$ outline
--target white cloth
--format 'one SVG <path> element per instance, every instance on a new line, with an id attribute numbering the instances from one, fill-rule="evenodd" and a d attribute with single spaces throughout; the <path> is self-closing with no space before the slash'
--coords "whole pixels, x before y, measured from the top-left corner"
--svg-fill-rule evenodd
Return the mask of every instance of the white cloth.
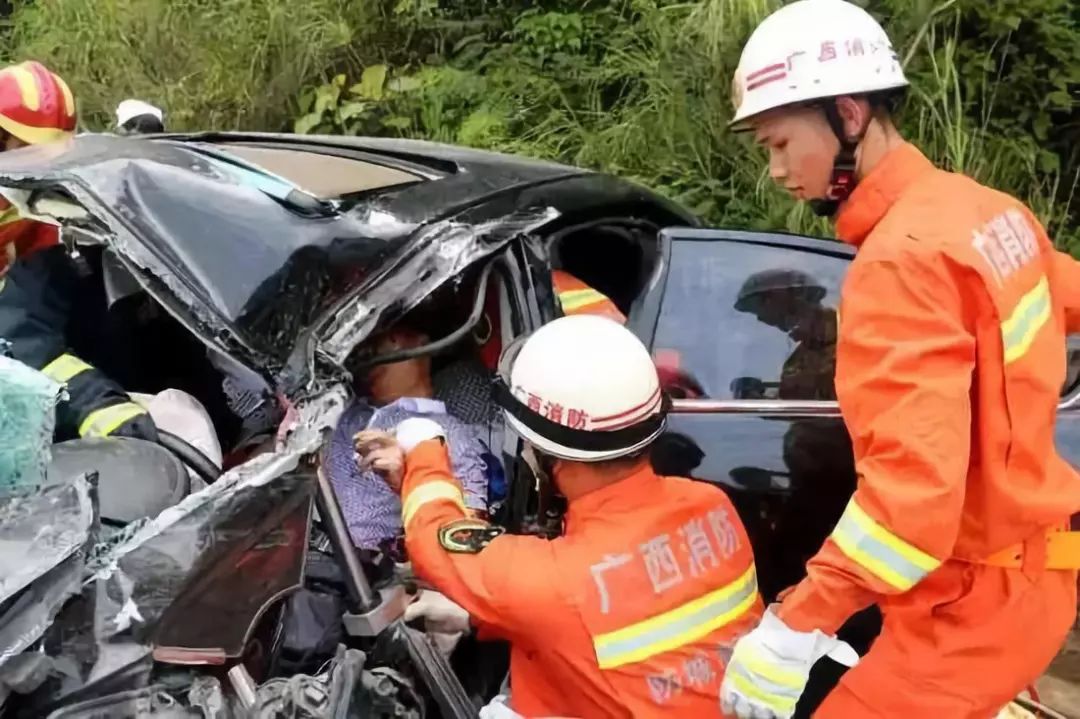
<path id="1" fill-rule="evenodd" d="M 202 404 L 190 394 L 177 389 L 169 389 L 154 395 L 135 393 L 129 393 L 130 397 L 147 411 L 157 427 L 182 439 L 200 451 L 220 469 L 223 462 L 222 449 L 210 416 Z M 192 491 L 196 491 L 206 485 L 189 467 L 188 471 L 193 480 Z"/>
<path id="2" fill-rule="evenodd" d="M 800 632 L 792 629 L 776 616 L 772 607 L 768 607 L 759 625 L 736 643 L 731 659 L 726 669 L 720 693 L 721 707 L 725 713 L 734 715 L 741 719 L 790 719 L 808 680 L 811 668 L 822 657 L 835 652 L 838 661 L 847 665 L 855 663 L 857 659 L 849 645 L 820 631 Z"/>
<path id="3" fill-rule="evenodd" d="M 395 435 L 398 443 L 406 454 L 410 452 L 420 443 L 427 440 L 446 436 L 443 428 L 433 420 L 421 417 L 414 417 L 402 421 L 396 428 Z"/>

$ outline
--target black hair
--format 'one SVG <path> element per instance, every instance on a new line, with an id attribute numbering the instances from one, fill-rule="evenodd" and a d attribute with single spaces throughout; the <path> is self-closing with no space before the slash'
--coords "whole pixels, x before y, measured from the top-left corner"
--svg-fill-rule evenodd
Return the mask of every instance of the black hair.
<path id="1" fill-rule="evenodd" d="M 882 113 L 891 119 L 896 117 L 903 109 L 905 105 L 907 97 L 907 87 L 901 87 L 892 89 L 875 92 L 867 94 L 866 97 L 872 111 L 876 113 Z"/>
<path id="2" fill-rule="evenodd" d="M 148 134 L 163 133 L 165 130 L 164 125 L 161 119 L 154 115 L 149 113 L 146 113 L 135 116 L 124 123 L 121 127 L 126 133 L 133 134 Z"/>

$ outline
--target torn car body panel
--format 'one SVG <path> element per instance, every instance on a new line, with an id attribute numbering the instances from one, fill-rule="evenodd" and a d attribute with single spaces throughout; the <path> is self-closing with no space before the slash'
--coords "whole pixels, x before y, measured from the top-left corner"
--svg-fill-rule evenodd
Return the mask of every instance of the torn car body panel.
<path id="1" fill-rule="evenodd" d="M 270 605 L 302 583 L 315 485 L 303 461 L 320 447 L 324 430 L 334 424 L 346 404 L 345 389 L 336 386 L 309 403 L 298 405 L 296 424 L 278 451 L 260 456 L 232 470 L 204 490 L 190 496 L 152 520 L 133 525 L 89 560 L 82 595 L 65 606 L 45 636 L 44 650 L 58 669 L 27 709 L 29 716 L 43 716 L 53 708 L 113 692 L 148 686 L 154 662 L 216 664 L 240 654 L 253 629 Z"/>
<path id="2" fill-rule="evenodd" d="M 27 216 L 68 227 L 67 237 L 92 237 L 107 245 L 148 291 L 200 337 L 273 381 L 288 362 L 288 391 L 311 384 L 315 354 L 326 334 L 323 355 L 337 365 L 377 322 L 407 310 L 467 266 L 497 251 L 514 237 L 553 220 L 559 213 L 548 207 L 521 208 L 513 201 L 486 203 L 481 211 L 467 204 L 457 213 L 438 218 L 417 215 L 413 197 L 400 217 L 392 213 L 395 202 L 319 200 L 240 160 L 226 162 L 227 151 L 194 143 L 82 135 L 63 145 L 33 147 L 0 156 L 0 191 Z M 484 176 L 442 185 L 441 193 L 456 188 L 463 200 L 508 192 L 498 179 Z M 518 173 L 513 180 L 523 186 L 558 174 L 541 162 L 544 171 Z"/>

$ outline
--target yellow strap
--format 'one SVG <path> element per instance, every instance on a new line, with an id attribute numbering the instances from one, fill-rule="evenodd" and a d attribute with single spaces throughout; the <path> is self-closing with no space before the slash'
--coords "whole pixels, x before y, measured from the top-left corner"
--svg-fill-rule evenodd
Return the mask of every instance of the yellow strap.
<path id="1" fill-rule="evenodd" d="M 1053 570 L 1065 570 L 1080 569 L 1080 532 L 1066 531 L 1047 532 L 1046 539 L 1046 553 L 1045 568 Z M 1025 552 L 1023 543 L 1018 543 L 974 563 L 987 564 L 993 566 L 1018 569 L 1022 567 Z"/>
<path id="2" fill-rule="evenodd" d="M 79 428 L 79 435 L 84 438 L 91 437 L 105 437 L 110 435 L 123 424 L 141 415 L 146 414 L 146 410 L 131 401 L 93 411 L 88 415 Z"/>
<path id="3" fill-rule="evenodd" d="M 64 384 L 68 382 L 73 378 L 81 373 L 92 369 L 92 367 L 74 355 L 68 354 L 62 354 L 46 366 L 42 371 L 47 376 L 59 383 Z"/>
<path id="4" fill-rule="evenodd" d="M 456 484 L 443 480 L 439 480 L 423 484 L 411 491 L 407 497 L 403 498 L 402 519 L 403 526 L 407 528 L 410 522 L 422 506 L 435 501 L 445 500 L 451 502 L 461 509 L 463 513 L 466 511 L 461 490 Z"/>

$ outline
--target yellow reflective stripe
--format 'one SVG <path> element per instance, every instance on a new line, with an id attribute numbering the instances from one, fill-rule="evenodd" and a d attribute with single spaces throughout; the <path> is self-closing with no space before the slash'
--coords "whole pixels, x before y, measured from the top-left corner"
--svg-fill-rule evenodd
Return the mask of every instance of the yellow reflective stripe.
<path id="1" fill-rule="evenodd" d="M 52 75 L 57 85 L 61 90 L 64 101 L 64 109 L 66 115 L 74 115 L 76 110 L 74 97 L 67 83 L 59 76 L 54 73 Z"/>
<path id="2" fill-rule="evenodd" d="M 37 80 L 32 72 L 21 64 L 20 65 L 10 66 L 7 70 L 16 82 L 19 88 L 22 102 L 26 109 L 32 111 L 38 110 L 40 106 L 40 95 Z"/>
<path id="3" fill-rule="evenodd" d="M 466 511 L 462 494 L 460 488 L 451 482 L 441 480 L 426 483 L 414 489 L 403 501 L 402 516 L 403 527 L 407 527 L 409 523 L 422 506 L 434 501 L 443 500 L 451 501 L 464 512 Z"/>
<path id="4" fill-rule="evenodd" d="M 794 690 L 796 699 L 807 683 L 807 676 L 798 672 L 779 668 L 760 658 L 756 652 L 744 645 L 738 645 L 730 661 L 728 666 L 737 665 L 777 686 L 787 690 Z"/>
<path id="5" fill-rule="evenodd" d="M 93 369 L 90 365 L 84 362 L 76 356 L 69 354 L 62 354 L 46 366 L 42 371 L 47 376 L 59 383 L 63 384 L 68 382 L 73 378 L 81 373 Z"/>
<path id="6" fill-rule="evenodd" d="M 21 218 L 18 208 L 12 205 L 0 211 L 0 226 L 13 223 L 19 221 Z M 12 248 L 12 255 L 14 255 L 13 245 Z"/>
<path id="7" fill-rule="evenodd" d="M 600 669 L 608 669 L 641 661 L 696 641 L 740 617 L 753 606 L 757 596 L 756 572 L 752 565 L 743 575 L 730 584 L 669 611 L 618 630 L 594 637 L 594 648 Z"/>
<path id="8" fill-rule="evenodd" d="M 1021 298 L 1008 319 L 1001 323 L 1005 364 L 1009 364 L 1026 354 L 1042 326 L 1046 324 L 1052 313 L 1050 293 L 1047 277 L 1043 276 L 1035 287 Z"/>
<path id="9" fill-rule="evenodd" d="M 147 412 L 139 405 L 132 402 L 126 402 L 93 411 L 88 415 L 79 428 L 79 436 L 84 437 L 103 437 L 108 436 L 126 422 Z"/>
<path id="10" fill-rule="evenodd" d="M 730 682 L 741 694 L 764 704 L 779 714 L 787 715 L 793 712 L 799 699 L 772 694 L 760 688 L 749 679 L 737 672 L 727 671 L 725 675 L 725 680 Z"/>
<path id="11" fill-rule="evenodd" d="M 580 289 L 578 290 L 569 290 L 559 294 L 559 300 L 565 314 L 589 305 L 605 301 L 608 299 L 605 295 L 594 289 Z"/>
<path id="12" fill-rule="evenodd" d="M 852 498 L 830 537 L 846 556 L 862 566 L 886 583 L 901 591 L 909 589 L 941 565 L 941 561 L 925 553 L 891 533 L 862 510 Z"/>

